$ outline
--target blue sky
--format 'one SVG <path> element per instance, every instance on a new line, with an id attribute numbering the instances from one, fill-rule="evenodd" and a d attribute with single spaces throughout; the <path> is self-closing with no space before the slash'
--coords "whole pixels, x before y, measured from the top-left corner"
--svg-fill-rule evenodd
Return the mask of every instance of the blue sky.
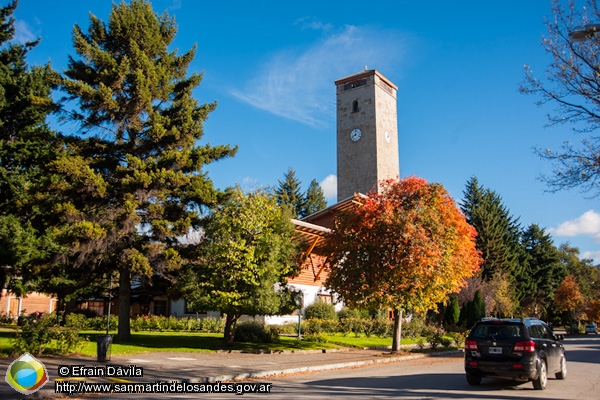
<path id="1" fill-rule="evenodd" d="M 174 15 L 179 31 L 173 46 L 183 52 L 197 44 L 197 54 L 189 72 L 204 72 L 204 80 L 195 94 L 200 102 L 218 101 L 218 106 L 206 122 L 204 141 L 213 144 L 227 143 L 240 146 L 237 156 L 209 166 L 208 173 L 219 188 L 240 184 L 246 188 L 276 186 L 290 166 L 306 188 L 313 178 L 321 183 L 331 205 L 336 200 L 335 80 L 368 68 L 378 70 L 398 86 L 398 122 L 401 177 L 415 175 L 443 184 L 459 202 L 467 180 L 472 176 L 501 195 L 505 204 L 524 226 L 535 223 L 551 232 L 557 245 L 567 242 L 580 248 L 583 255 L 600 262 L 600 209 L 597 199 L 588 199 L 576 190 L 551 194 L 537 177 L 550 171 L 550 165 L 533 154 L 533 147 L 557 149 L 563 141 L 580 139 L 568 126 L 546 128 L 546 114 L 553 109 L 535 106 L 536 97 L 519 94 L 518 87 L 523 80 L 525 63 L 541 78 L 550 60 L 539 44 L 545 33 L 544 17 L 550 15 L 550 0 L 460 1 L 301 1 L 230 1 L 156 0 L 152 2 L 155 12 Z M 41 37 L 41 44 L 29 54 L 30 64 L 50 62 L 58 71 L 65 68 L 68 55 L 73 55 L 71 33 L 74 23 L 87 28 L 90 12 L 107 21 L 112 1 L 69 1 L 21 0 L 16 12 L 18 40 Z"/>

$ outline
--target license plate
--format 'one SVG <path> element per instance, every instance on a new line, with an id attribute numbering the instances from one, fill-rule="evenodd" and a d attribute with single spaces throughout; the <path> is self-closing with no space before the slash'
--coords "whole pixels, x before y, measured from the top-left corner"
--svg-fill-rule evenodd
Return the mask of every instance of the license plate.
<path id="1" fill-rule="evenodd" d="M 499 355 L 497 354 L 502 354 L 502 348 L 500 347 L 489 347 L 488 353 L 490 354 L 494 354 Z"/>

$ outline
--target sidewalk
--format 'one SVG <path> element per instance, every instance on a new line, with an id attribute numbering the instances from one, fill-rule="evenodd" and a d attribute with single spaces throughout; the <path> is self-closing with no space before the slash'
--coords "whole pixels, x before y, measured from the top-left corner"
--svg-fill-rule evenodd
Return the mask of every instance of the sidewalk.
<path id="1" fill-rule="evenodd" d="M 265 378 L 261 381 L 267 381 L 269 376 L 361 366 L 378 363 L 403 361 L 401 360 L 426 357 L 422 354 L 392 355 L 384 350 L 330 350 L 326 351 L 309 351 L 283 352 L 272 354 L 260 354 L 239 352 L 195 353 L 154 352 L 141 355 L 112 357 L 108 363 L 98 363 L 95 358 L 56 358 L 40 357 L 39 359 L 46 367 L 50 380 L 41 390 L 31 396 L 25 396 L 15 391 L 4 380 L 8 366 L 15 360 L 11 359 L 0 359 L 2 375 L 0 383 L 0 399 L 40 398 L 63 397 L 63 395 L 54 393 L 55 381 L 61 380 L 58 373 L 59 367 L 67 365 L 99 366 L 116 365 L 128 367 L 133 366 L 143 369 L 143 377 L 98 378 L 84 378 L 87 382 L 153 383 L 157 381 L 170 381 L 197 383 L 236 380 L 250 378 Z M 83 380 L 83 378 L 65 378 L 69 380 Z M 463 354 L 454 350 L 453 354 Z"/>

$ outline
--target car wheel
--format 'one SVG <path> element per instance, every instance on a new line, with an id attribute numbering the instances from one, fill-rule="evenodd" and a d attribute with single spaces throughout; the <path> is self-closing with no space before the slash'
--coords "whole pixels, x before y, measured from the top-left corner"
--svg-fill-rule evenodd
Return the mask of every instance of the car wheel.
<path id="1" fill-rule="evenodd" d="M 565 379 L 567 375 L 567 369 L 566 362 L 566 358 L 564 354 L 562 354 L 560 360 L 560 371 L 555 374 L 555 377 L 558 379 Z"/>
<path id="2" fill-rule="evenodd" d="M 467 381 L 470 385 L 474 386 L 478 386 L 481 382 L 481 378 L 482 379 L 480 375 L 473 374 L 471 373 L 467 373 L 466 376 Z"/>
<path id="3" fill-rule="evenodd" d="M 546 362 L 545 360 L 541 360 L 539 369 L 538 376 L 533 382 L 534 389 L 539 390 L 544 390 L 546 386 L 547 382 L 547 367 Z"/>

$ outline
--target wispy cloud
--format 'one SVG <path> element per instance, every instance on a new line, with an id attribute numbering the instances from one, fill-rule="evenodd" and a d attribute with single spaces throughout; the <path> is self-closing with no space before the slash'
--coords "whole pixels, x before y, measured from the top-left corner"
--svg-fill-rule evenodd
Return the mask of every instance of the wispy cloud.
<path id="1" fill-rule="evenodd" d="M 337 202 L 337 175 L 330 174 L 324 179 L 319 183 L 323 191 L 324 196 L 330 205 Z"/>
<path id="2" fill-rule="evenodd" d="M 182 0 L 173 0 L 171 4 L 168 8 L 170 10 L 177 10 L 181 9 L 182 4 Z"/>
<path id="3" fill-rule="evenodd" d="M 405 52 L 406 41 L 399 32 L 368 27 L 347 26 L 336 30 L 311 19 L 303 21 L 304 26 L 310 25 L 312 29 L 322 29 L 325 33 L 317 42 L 301 50 L 282 50 L 273 55 L 262 65 L 258 66 L 256 75 L 246 82 L 240 85 L 241 89 L 231 89 L 231 94 L 241 101 L 276 115 L 313 126 L 327 126 L 325 121 L 331 121 L 335 111 L 335 101 L 332 97 L 332 82 L 336 79 L 361 71 L 367 64 L 370 69 L 377 69 L 383 72 L 397 66 Z"/>
<path id="4" fill-rule="evenodd" d="M 24 43 L 34 41 L 39 37 L 33 32 L 33 30 L 25 21 L 21 20 L 15 20 L 15 32 L 14 41 L 18 43 Z"/>
<path id="5" fill-rule="evenodd" d="M 299 19 L 293 24 L 300 26 L 302 30 L 308 30 L 306 29 L 316 30 L 329 31 L 333 29 L 333 25 L 323 22 L 314 17 L 303 17 Z"/>
<path id="6" fill-rule="evenodd" d="M 549 232 L 556 236 L 561 236 L 570 237 L 583 235 L 592 236 L 594 240 L 600 242 L 600 215 L 593 210 L 589 210 L 575 219 L 564 222 L 557 227 L 549 229 Z"/>
<path id="7" fill-rule="evenodd" d="M 600 263 L 600 251 L 587 251 L 581 253 L 581 259 L 587 259 L 594 260 L 592 261 L 596 264 Z"/>

